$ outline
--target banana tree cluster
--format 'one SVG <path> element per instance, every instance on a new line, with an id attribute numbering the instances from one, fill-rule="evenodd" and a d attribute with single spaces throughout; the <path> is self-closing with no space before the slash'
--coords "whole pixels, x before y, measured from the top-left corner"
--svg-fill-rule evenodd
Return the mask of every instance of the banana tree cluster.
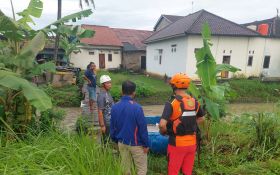
<path id="1" fill-rule="evenodd" d="M 21 17 L 18 20 L 10 18 L 0 11 L 0 91 L 0 130 L 4 129 L 12 132 L 15 130 L 18 132 L 24 132 L 27 124 L 28 124 L 35 113 L 36 110 L 42 112 L 52 108 L 52 103 L 50 97 L 42 90 L 35 86 L 25 78 L 29 75 L 38 75 L 45 71 L 55 72 L 55 64 L 52 62 L 48 62 L 40 65 L 35 62 L 36 55 L 44 48 L 47 37 L 58 32 L 65 32 L 62 36 L 69 37 L 68 33 L 60 29 L 69 21 L 75 21 L 92 14 L 92 10 L 86 10 L 66 16 L 55 22 L 39 30 L 33 30 L 30 26 L 30 24 L 35 24 L 32 18 L 40 18 L 43 10 L 43 2 L 40 0 L 31 0 L 27 8 L 17 15 Z M 83 36 L 93 35 L 93 31 L 84 31 L 80 34 Z"/>
<path id="2" fill-rule="evenodd" d="M 230 92 L 230 87 L 226 84 L 217 84 L 218 78 L 218 74 L 223 71 L 236 72 L 241 70 L 235 67 L 228 64 L 217 64 L 213 55 L 212 55 L 210 47 L 212 46 L 211 39 L 211 33 L 209 25 L 207 23 L 203 25 L 202 29 L 203 47 L 197 50 L 195 54 L 197 63 L 196 64 L 197 69 L 197 73 L 201 81 L 202 87 L 198 88 L 193 84 L 189 87 L 190 92 L 197 98 L 199 99 L 203 106 L 205 106 L 206 110 L 210 116 L 214 120 L 218 120 L 222 115 L 221 111 L 224 111 L 226 100 L 226 93 Z"/>

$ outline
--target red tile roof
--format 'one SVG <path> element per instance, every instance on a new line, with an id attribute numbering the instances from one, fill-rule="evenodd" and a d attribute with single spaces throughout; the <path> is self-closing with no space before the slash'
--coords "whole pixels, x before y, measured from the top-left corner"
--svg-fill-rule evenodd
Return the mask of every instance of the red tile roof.
<path id="1" fill-rule="evenodd" d="M 151 31 L 142 30 L 128 29 L 113 28 L 113 29 L 117 36 L 121 41 L 123 43 L 129 43 L 135 47 L 139 50 L 145 50 L 146 45 L 143 42 L 145 39 L 152 35 L 153 32 Z"/>
<path id="2" fill-rule="evenodd" d="M 91 38 L 87 38 L 81 39 L 81 42 L 84 43 L 92 45 L 103 46 L 123 46 L 122 42 L 119 39 L 115 33 L 114 30 L 106 26 L 87 25 L 82 25 L 82 27 L 86 29 L 90 29 L 95 31 L 95 35 Z"/>

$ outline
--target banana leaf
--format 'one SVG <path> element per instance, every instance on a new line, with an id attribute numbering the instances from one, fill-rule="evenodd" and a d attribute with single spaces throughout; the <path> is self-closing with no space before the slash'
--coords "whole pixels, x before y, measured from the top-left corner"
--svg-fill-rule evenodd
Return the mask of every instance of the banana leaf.
<path id="1" fill-rule="evenodd" d="M 21 91 L 23 96 L 27 99 L 28 102 L 38 110 L 40 111 L 44 111 L 48 109 L 52 108 L 52 103 L 50 97 L 42 90 L 34 86 L 26 80 L 22 78 L 14 76 L 9 72 L 0 70 L 0 86 L 11 89 L 17 91 Z"/>
<path id="2" fill-rule="evenodd" d="M 34 21 L 33 21 L 32 17 L 39 18 L 40 18 L 43 10 L 43 2 L 40 0 L 31 0 L 27 8 L 21 12 L 17 13 L 20 17 L 21 16 L 23 17 L 17 21 L 22 24 L 25 28 L 30 29 L 32 28 L 27 24 L 30 23 L 31 23 L 35 25 Z"/>
<path id="3" fill-rule="evenodd" d="M 41 75 L 45 72 L 49 72 L 54 73 L 56 72 L 56 65 L 52 62 L 45 62 L 47 63 L 39 64 L 35 65 L 35 67 L 31 69 L 31 76 L 40 75 Z"/>
<path id="4" fill-rule="evenodd" d="M 203 47 L 198 50 L 195 54 L 197 61 L 196 68 L 197 66 L 197 72 L 202 82 L 202 86 L 203 86 L 206 88 L 210 88 L 210 86 L 216 85 L 216 77 L 215 73 L 216 69 L 216 63 L 214 58 L 211 52 L 209 42 L 210 44 L 210 29 L 208 25 L 204 23 L 202 32 L 203 40 Z"/>
<path id="5" fill-rule="evenodd" d="M 218 120 L 220 118 L 219 105 L 219 104 L 213 101 L 208 98 L 204 98 L 206 106 L 206 109 L 207 111 L 210 115 L 213 120 Z"/>
<path id="6" fill-rule="evenodd" d="M 72 22 L 76 22 L 76 21 L 81 19 L 81 18 L 90 16 L 92 14 L 92 10 L 90 9 L 86 10 L 85 10 L 72 14 L 68 15 L 54 22 L 43 28 L 43 30 L 50 32 L 50 31 L 54 31 L 57 29 L 52 29 L 53 26 L 57 27 L 58 26 L 65 23 L 72 21 Z"/>
<path id="7" fill-rule="evenodd" d="M 219 72 L 225 71 L 234 72 L 241 71 L 241 69 L 235 67 L 229 64 L 217 64 L 216 67 L 216 74 L 221 73 Z"/>
<path id="8" fill-rule="evenodd" d="M 21 51 L 16 57 L 16 65 L 20 68 L 18 69 L 27 70 L 33 67 L 34 63 L 34 60 L 37 54 L 44 48 L 45 44 L 45 35 L 43 32 L 39 32 Z"/>
<path id="9" fill-rule="evenodd" d="M 22 41 L 24 38 L 24 34 L 23 32 L 19 30 L 19 26 L 16 21 L 7 16 L 0 10 L 0 34 L 1 34 L 8 39 L 10 39 L 14 41 Z"/>

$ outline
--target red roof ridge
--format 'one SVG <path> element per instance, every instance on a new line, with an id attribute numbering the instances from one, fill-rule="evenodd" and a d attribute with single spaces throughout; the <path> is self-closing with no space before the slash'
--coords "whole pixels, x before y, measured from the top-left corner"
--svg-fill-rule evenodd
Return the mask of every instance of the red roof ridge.
<path id="1" fill-rule="evenodd" d="M 151 30 L 147 30 L 137 29 L 133 29 L 121 28 L 117 28 L 113 27 L 112 29 L 123 30 L 130 30 L 141 31 L 150 32 L 154 32 Z"/>

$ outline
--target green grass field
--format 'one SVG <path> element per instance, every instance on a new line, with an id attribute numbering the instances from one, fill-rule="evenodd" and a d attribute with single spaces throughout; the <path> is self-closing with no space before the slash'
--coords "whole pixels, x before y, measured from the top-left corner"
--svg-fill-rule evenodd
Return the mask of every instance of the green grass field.
<path id="1" fill-rule="evenodd" d="M 116 73 L 112 73 L 105 71 L 101 71 L 97 72 L 98 80 L 101 75 L 109 75 L 112 79 L 112 86 L 111 93 L 115 100 L 119 99 L 121 95 L 121 85 L 123 81 L 128 80 L 135 82 L 137 86 L 136 93 L 136 99 L 139 103 L 143 105 L 156 104 L 163 104 L 169 97 L 172 93 L 172 91 L 168 84 L 164 82 L 164 80 L 152 77 L 148 77 L 144 75 L 133 75 L 127 72 Z"/>

